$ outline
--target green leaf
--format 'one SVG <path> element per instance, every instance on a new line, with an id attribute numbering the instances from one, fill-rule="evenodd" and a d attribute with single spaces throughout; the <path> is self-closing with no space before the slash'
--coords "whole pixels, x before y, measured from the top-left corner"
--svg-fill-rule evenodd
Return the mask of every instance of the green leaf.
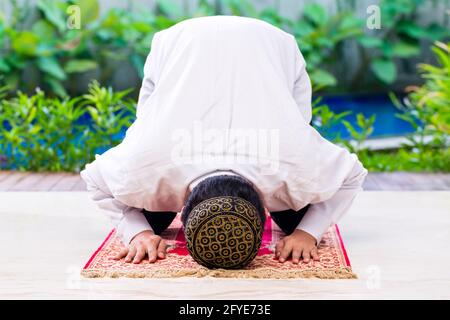
<path id="1" fill-rule="evenodd" d="M 131 24 L 134 29 L 141 33 L 148 33 L 152 32 L 153 29 L 152 26 L 145 22 L 139 21 L 135 21 Z"/>
<path id="2" fill-rule="evenodd" d="M 427 37 L 432 40 L 435 41 L 443 39 L 445 37 L 449 37 L 450 35 L 449 29 L 441 26 L 437 24 L 433 24 L 429 26 L 426 31 L 427 33 Z"/>
<path id="3" fill-rule="evenodd" d="M 65 72 L 68 73 L 80 73 L 88 71 L 97 68 L 98 66 L 97 62 L 93 60 L 83 59 L 79 59 L 77 60 L 72 60 L 68 61 L 64 67 Z"/>
<path id="4" fill-rule="evenodd" d="M 331 86 L 335 86 L 337 82 L 335 77 L 333 75 L 326 71 L 320 69 L 316 69 L 310 74 L 312 82 L 316 85 L 317 85 L 321 88 Z"/>
<path id="5" fill-rule="evenodd" d="M 321 37 L 317 39 L 317 44 L 319 45 L 330 49 L 334 47 L 335 45 L 335 44 L 330 37 Z"/>
<path id="6" fill-rule="evenodd" d="M 10 66 L 9 66 L 5 60 L 6 59 L 0 58 L 0 71 L 7 73 L 8 72 L 11 70 Z"/>
<path id="7" fill-rule="evenodd" d="M 358 113 L 356 116 L 358 126 L 361 128 L 364 128 L 366 121 L 366 119 L 362 113 Z"/>
<path id="8" fill-rule="evenodd" d="M 395 117 L 405 121 L 406 122 L 408 122 L 415 130 L 418 127 L 416 122 L 410 115 L 406 114 L 395 114 Z"/>
<path id="9" fill-rule="evenodd" d="M 57 60 L 53 57 L 41 57 L 37 59 L 37 65 L 40 70 L 46 73 L 59 80 L 64 80 L 66 79 L 66 75 L 64 71 L 59 64 Z"/>
<path id="10" fill-rule="evenodd" d="M 160 30 L 165 29 L 170 27 L 176 23 L 174 20 L 170 19 L 167 17 L 160 15 L 156 17 L 154 21 L 156 26 L 157 30 Z"/>
<path id="11" fill-rule="evenodd" d="M 395 64 L 392 60 L 382 59 L 379 58 L 372 61 L 370 65 L 372 70 L 378 79 L 388 84 L 394 82 L 397 76 L 397 72 Z"/>
<path id="12" fill-rule="evenodd" d="M 363 20 L 356 17 L 351 14 L 348 14 L 344 15 L 340 23 L 340 29 L 357 29 L 362 30 L 364 24 Z"/>
<path id="13" fill-rule="evenodd" d="M 418 25 L 415 22 L 411 21 L 403 21 L 399 23 L 398 27 L 398 31 L 404 32 L 406 34 L 410 37 L 417 39 L 419 39 L 423 38 L 427 36 L 427 32 L 425 28 Z"/>
<path id="14" fill-rule="evenodd" d="M 43 20 L 39 20 L 35 23 L 34 23 L 31 29 L 34 34 L 38 36 L 40 40 L 50 41 L 55 40 L 55 30 L 54 26 L 47 21 Z"/>
<path id="15" fill-rule="evenodd" d="M 29 124 L 30 123 L 35 119 L 37 111 L 37 108 L 36 107 L 32 107 L 26 119 L 25 118 L 25 123 Z"/>
<path id="16" fill-rule="evenodd" d="M 383 43 L 383 41 L 379 38 L 371 36 L 363 36 L 359 38 L 358 37 L 358 42 L 363 46 L 367 48 L 374 48 L 381 47 Z"/>
<path id="17" fill-rule="evenodd" d="M 171 0 L 158 0 L 157 3 L 160 9 L 165 15 L 174 17 L 178 17 L 182 16 L 182 10 L 179 4 L 178 4 Z"/>
<path id="18" fill-rule="evenodd" d="M 62 8 L 62 6 L 66 6 L 67 4 L 51 0 L 38 0 L 37 5 L 39 9 L 43 12 L 45 16 L 48 20 L 50 22 L 57 27 L 57 29 L 61 32 L 65 30 L 66 26 L 65 8 Z"/>
<path id="19" fill-rule="evenodd" d="M 40 42 L 37 47 L 35 52 L 36 56 L 51 56 L 55 54 L 58 50 L 58 49 L 55 45 L 50 43 L 51 42 L 45 43 L 47 42 Z"/>
<path id="20" fill-rule="evenodd" d="M 24 32 L 20 32 L 15 36 L 13 37 L 12 44 L 13 49 L 19 54 L 23 55 L 32 56 L 35 54 L 37 45 L 38 43 L 38 38 L 36 35 L 29 31 L 22 31 Z"/>
<path id="21" fill-rule="evenodd" d="M 34 135 L 38 134 L 41 131 L 42 127 L 38 125 L 34 125 L 36 126 L 33 126 L 31 130 L 30 129 L 29 134 Z"/>
<path id="22" fill-rule="evenodd" d="M 256 10 L 251 1 L 245 0 L 223 0 L 224 4 L 231 13 L 233 15 L 251 17 L 256 17 L 258 14 Z"/>
<path id="23" fill-rule="evenodd" d="M 299 20 L 294 24 L 293 29 L 295 36 L 296 34 L 297 41 L 302 40 L 304 39 L 302 38 L 311 33 L 315 30 L 313 26 L 308 22 L 304 20 Z"/>
<path id="24" fill-rule="evenodd" d="M 324 8 L 320 5 L 315 3 L 310 3 L 312 4 L 307 4 L 304 8 L 303 15 L 317 25 L 321 26 L 325 25 L 328 19 L 328 16 Z"/>
<path id="25" fill-rule="evenodd" d="M 261 19 L 267 22 L 278 27 L 282 27 L 283 21 L 284 23 L 284 18 L 279 15 L 277 10 L 276 10 L 273 8 L 269 7 L 264 9 L 260 13 L 260 19 Z"/>
<path id="26" fill-rule="evenodd" d="M 79 5 L 80 9 L 81 21 L 81 25 L 84 26 L 89 23 L 93 22 L 98 19 L 99 13 L 99 4 L 97 0 L 78 0 L 74 2 L 76 3 L 75 4 Z"/>
<path id="27" fill-rule="evenodd" d="M 66 97 L 67 95 L 67 93 L 64 87 L 59 80 L 54 78 L 50 76 L 45 76 L 44 79 L 50 86 L 55 94 L 56 94 L 61 97 Z"/>
<path id="28" fill-rule="evenodd" d="M 381 50 L 385 58 L 391 58 L 393 55 L 393 45 L 392 43 L 388 41 L 385 41 L 382 43 Z"/>
<path id="29" fill-rule="evenodd" d="M 5 82 L 10 89 L 13 90 L 17 88 L 19 83 L 19 74 L 17 73 L 10 73 L 5 76 Z"/>
<path id="30" fill-rule="evenodd" d="M 397 42 L 393 45 L 392 52 L 393 55 L 399 57 L 406 58 L 419 55 L 420 53 L 420 48 L 418 44 L 402 41 L 398 42 Z"/>
<path id="31" fill-rule="evenodd" d="M 356 138 L 360 135 L 359 134 L 356 130 L 352 125 L 352 124 L 345 120 L 342 120 L 342 124 L 346 127 L 347 131 L 349 132 L 352 137 L 352 138 Z"/>
<path id="32" fill-rule="evenodd" d="M 91 106 L 88 106 L 87 109 L 90 115 L 96 123 L 97 122 L 98 122 L 100 116 L 98 110 L 95 108 Z"/>

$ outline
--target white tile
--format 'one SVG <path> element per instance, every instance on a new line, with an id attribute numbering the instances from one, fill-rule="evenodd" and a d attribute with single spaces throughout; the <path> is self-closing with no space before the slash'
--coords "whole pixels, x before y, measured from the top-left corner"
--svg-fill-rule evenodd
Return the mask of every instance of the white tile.
<path id="1" fill-rule="evenodd" d="M 282 280 L 236 280 L 207 278 L 153 279 L 79 279 L 79 271 L 94 249 L 99 245 L 110 229 L 108 221 L 89 199 L 86 192 L 0 192 L 0 242 L 2 246 L 2 262 L 0 266 L 0 298 L 181 298 L 238 298 L 313 299 L 336 298 L 450 298 L 450 231 L 450 192 L 386 192 L 374 191 L 360 194 L 349 212 L 339 224 L 355 272 L 359 275 L 359 280 L 320 280 L 316 279 Z"/>

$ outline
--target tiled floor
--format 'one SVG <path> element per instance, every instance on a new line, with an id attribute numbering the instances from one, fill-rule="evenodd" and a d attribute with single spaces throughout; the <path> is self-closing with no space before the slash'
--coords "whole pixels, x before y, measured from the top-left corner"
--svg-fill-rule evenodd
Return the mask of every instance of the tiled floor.
<path id="1" fill-rule="evenodd" d="M 160 279 L 81 279 L 79 275 L 80 269 L 92 252 L 101 242 L 111 227 L 106 217 L 89 198 L 84 185 L 78 174 L 60 173 L 28 173 L 0 171 L 0 242 L 6 244 L 2 253 L 3 261 L 0 265 L 0 298 L 47 298 L 70 299 L 74 298 L 115 299 L 131 298 L 168 299 L 175 298 L 210 299 L 252 298 L 259 299 L 290 299 L 355 298 L 359 299 L 390 298 L 426 298 L 450 299 L 450 252 L 447 247 L 450 242 L 450 174 L 372 173 L 366 179 L 364 187 L 366 191 L 358 195 L 352 208 L 339 224 L 354 270 L 360 278 L 356 280 L 326 280 L 308 279 L 286 280 L 257 280 L 198 278 Z M 410 191 L 406 190 L 448 190 L 444 191 Z"/>
<path id="2" fill-rule="evenodd" d="M 15 299 L 39 298 L 74 299 L 130 299 L 176 299 L 180 298 L 203 299 L 371 299 L 450 299 L 450 252 L 447 247 L 450 242 L 450 191 L 375 191 L 366 191 L 358 195 L 353 206 L 339 224 L 353 268 L 360 279 L 354 280 L 330 280 L 308 279 L 275 280 L 196 278 L 158 279 L 83 279 L 79 277 L 80 269 L 111 228 L 108 220 L 89 198 L 88 192 L 0 192 L 0 241 L 3 245 L 0 269 L 0 298 Z"/>
<path id="3" fill-rule="evenodd" d="M 85 191 L 86 187 L 79 174 L 65 173 L 33 173 L 27 172 L 5 171 L 0 171 L 0 191 Z"/>
<path id="4" fill-rule="evenodd" d="M 8 171 L 0 171 L 0 191 L 85 191 L 85 185 L 78 174 L 64 173 L 36 173 Z M 396 172 L 394 173 L 370 173 L 366 179 L 364 186 L 364 190 L 450 190 L 450 174 L 440 174 L 414 173 Z"/>

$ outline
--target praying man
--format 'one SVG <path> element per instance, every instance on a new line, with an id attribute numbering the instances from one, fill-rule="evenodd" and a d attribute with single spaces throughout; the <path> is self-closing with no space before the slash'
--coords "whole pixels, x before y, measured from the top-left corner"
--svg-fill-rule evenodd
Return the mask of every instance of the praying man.
<path id="1" fill-rule="evenodd" d="M 197 261 L 207 266 L 236 268 L 245 266 L 255 256 L 264 223 L 269 215 L 286 235 L 276 244 L 274 254 L 280 263 L 300 263 L 319 259 L 317 247 L 323 234 L 348 211 L 367 173 L 355 154 L 324 139 L 311 125 L 311 86 L 305 62 L 294 36 L 266 22 L 252 18 L 233 16 L 209 16 L 185 20 L 154 34 L 150 52 L 144 65 L 144 78 L 140 89 L 135 121 L 128 129 L 122 142 L 100 155 L 81 172 L 94 201 L 109 214 L 125 246 L 116 258 L 129 263 L 153 262 L 166 258 L 167 242 L 161 235 L 180 211 L 189 250 Z"/>

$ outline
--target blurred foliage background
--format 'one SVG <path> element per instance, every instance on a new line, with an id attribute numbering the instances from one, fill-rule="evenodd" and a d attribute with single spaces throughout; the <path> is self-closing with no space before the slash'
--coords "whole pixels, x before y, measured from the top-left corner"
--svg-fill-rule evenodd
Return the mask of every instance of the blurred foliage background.
<path id="1" fill-rule="evenodd" d="M 449 0 L 378 0 L 383 26 L 378 30 L 369 30 L 366 25 L 367 14 L 357 15 L 357 0 L 336 0 L 336 10 L 332 14 L 325 6 L 309 0 L 298 13 L 287 16 L 280 13 L 280 0 L 268 6 L 255 6 L 259 1 L 237 0 L 199 0 L 192 10 L 190 1 L 162 0 L 153 1 L 151 8 L 146 2 L 127 1 L 123 7 L 103 10 L 98 0 L 3 0 L 0 13 L 0 168 L 28 170 L 77 171 L 97 154 L 121 141 L 124 131 L 134 119 L 134 107 L 142 75 L 143 67 L 154 33 L 187 18 L 208 15 L 229 14 L 253 17 L 264 20 L 294 35 L 307 62 L 315 94 L 313 125 L 324 135 L 334 123 L 343 123 L 351 136 L 351 140 L 343 140 L 338 136 L 333 139 L 358 154 L 369 170 L 450 171 L 449 148 L 450 105 L 449 20 Z M 415 132 L 408 137 L 408 143 L 394 149 L 377 151 L 369 150 L 365 142 L 370 138 L 377 115 L 369 117 L 358 114 L 355 126 L 344 119 L 352 110 L 335 114 L 321 99 L 319 93 L 392 92 L 407 86 L 399 79 L 401 74 L 406 74 L 408 95 L 404 98 L 391 93 L 391 98 L 399 109 L 398 117 L 414 126 Z M 72 5 L 77 5 L 81 13 L 81 29 L 72 29 L 69 21 Z M 422 16 L 437 17 L 424 23 Z"/>
<path id="2" fill-rule="evenodd" d="M 28 93 L 33 92 L 35 87 L 39 87 L 48 93 L 60 96 L 79 94 L 85 92 L 90 79 L 95 79 L 104 85 L 110 85 L 117 89 L 134 86 L 142 76 L 143 65 L 154 33 L 189 17 L 220 14 L 229 14 L 249 16 L 267 21 L 291 33 L 295 36 L 308 64 L 308 68 L 316 89 L 340 92 L 382 90 L 395 83 L 398 73 L 397 69 L 426 54 L 432 42 L 445 39 L 450 35 L 448 27 L 448 14 L 444 9 L 442 22 L 433 21 L 425 24 L 418 22 L 423 15 L 438 15 L 439 3 L 449 1 L 415 0 L 380 1 L 383 29 L 370 31 L 366 26 L 367 15 L 358 18 L 353 8 L 356 1 L 337 1 L 339 5 L 336 14 L 330 14 L 325 6 L 309 1 L 294 18 L 283 17 L 274 5 L 257 10 L 252 2 L 247 0 L 226 0 L 212 1 L 200 0 L 192 13 L 187 14 L 186 1 L 157 0 L 151 8 L 146 2 L 128 1 L 124 8 L 111 8 L 101 11 L 99 0 L 42 0 L 30 1 L 8 0 L 9 14 L 0 12 L 0 61 L 1 83 L 11 90 L 19 89 Z M 82 25 L 80 29 L 72 29 L 68 26 L 69 8 L 73 4 L 79 5 Z M 126 71 L 127 81 L 117 88 L 115 81 L 123 72 L 123 64 L 132 67 L 132 72 Z M 336 81 L 340 74 L 352 69 L 356 70 L 344 81 Z M 357 56 L 346 56 L 346 48 L 356 47 Z M 427 5 L 427 11 L 420 12 Z"/>

